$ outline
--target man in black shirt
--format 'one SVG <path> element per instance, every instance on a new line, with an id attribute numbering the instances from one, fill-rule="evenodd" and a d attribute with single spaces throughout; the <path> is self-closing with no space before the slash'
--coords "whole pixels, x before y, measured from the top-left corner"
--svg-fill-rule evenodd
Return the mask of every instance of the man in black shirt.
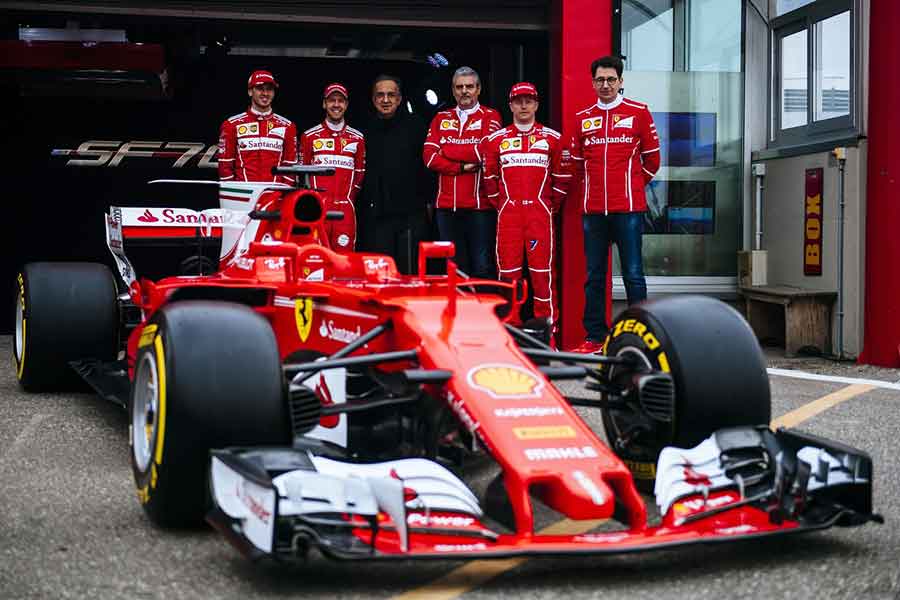
<path id="1" fill-rule="evenodd" d="M 394 258 L 401 273 L 412 273 L 416 270 L 418 245 L 425 229 L 425 199 L 430 198 L 431 178 L 421 164 L 421 153 L 426 133 L 426 125 L 421 118 L 408 112 L 403 105 L 402 88 L 398 78 L 388 75 L 380 75 L 374 80 L 372 96 L 375 113 L 363 130 L 367 146 L 367 167 L 366 178 L 357 202 L 360 224 L 358 235 L 359 250 L 388 254 Z"/>

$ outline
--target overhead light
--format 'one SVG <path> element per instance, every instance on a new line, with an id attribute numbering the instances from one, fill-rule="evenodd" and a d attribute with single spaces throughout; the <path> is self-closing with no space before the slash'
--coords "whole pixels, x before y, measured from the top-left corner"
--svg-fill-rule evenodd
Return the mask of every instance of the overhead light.
<path id="1" fill-rule="evenodd" d="M 438 53 L 433 53 L 426 57 L 427 62 L 432 66 L 436 68 L 440 68 L 448 66 L 449 62 L 442 54 Z"/>
<path id="2" fill-rule="evenodd" d="M 432 89 L 428 89 L 425 93 L 426 100 L 429 104 L 433 106 L 437 105 L 438 101 L 438 97 L 436 92 Z"/>
<path id="3" fill-rule="evenodd" d="M 413 107 L 410 101 L 408 99 L 407 104 L 407 108 L 409 113 L 412 114 L 414 113 Z"/>
<path id="4" fill-rule="evenodd" d="M 43 28 L 26 26 L 19 28 L 19 41 L 67 41 L 111 42 L 124 43 L 128 41 L 125 30 L 113 29 L 81 29 L 76 27 L 68 28 Z"/>

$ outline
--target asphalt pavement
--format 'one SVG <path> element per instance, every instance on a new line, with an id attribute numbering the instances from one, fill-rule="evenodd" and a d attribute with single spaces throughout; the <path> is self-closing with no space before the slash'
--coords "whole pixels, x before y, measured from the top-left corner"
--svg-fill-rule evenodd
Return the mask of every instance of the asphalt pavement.
<path id="1" fill-rule="evenodd" d="M 135 495 L 128 457 L 127 423 L 123 410 L 90 394 L 26 394 L 17 387 L 11 358 L 0 366 L 0 598 L 93 598 L 240 599 L 300 597 L 355 598 L 451 598 L 455 597 L 588 598 L 716 598 L 869 598 L 900 599 L 900 479 L 893 472 L 900 450 L 900 390 L 851 383 L 772 376 L 773 416 L 794 419 L 799 429 L 839 440 L 870 452 L 875 465 L 875 506 L 887 523 L 792 537 L 610 557 L 577 557 L 467 563 L 451 561 L 372 563 L 338 563 L 313 554 L 304 565 L 251 564 L 209 528 L 178 532 L 158 530 L 145 517 Z M 900 372 L 816 359 L 787 360 L 768 350 L 770 367 L 899 383 Z M 10 336 L 1 336 L 0 354 L 10 357 Z M 599 415 L 585 412 L 585 419 L 600 432 Z"/>

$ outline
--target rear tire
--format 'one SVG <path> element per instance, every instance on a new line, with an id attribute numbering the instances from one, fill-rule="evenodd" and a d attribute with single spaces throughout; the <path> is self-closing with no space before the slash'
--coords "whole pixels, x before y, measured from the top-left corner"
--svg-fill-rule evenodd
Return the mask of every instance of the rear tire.
<path id="1" fill-rule="evenodd" d="M 18 275 L 15 287 L 15 332 L 13 347 L 17 378 L 22 388 L 28 392 L 78 389 L 85 386 L 69 363 L 81 359 L 115 360 L 119 345 L 119 317 L 116 285 L 111 270 L 103 264 L 73 262 L 69 263 L 38 262 L 26 264 Z"/>
<path id="2" fill-rule="evenodd" d="M 631 355 L 647 370 L 670 372 L 675 384 L 675 404 L 671 423 L 655 422 L 652 431 L 642 433 L 622 447 L 615 443 L 634 422 L 635 404 L 631 400 L 627 410 L 610 409 L 603 412 L 604 427 L 611 447 L 630 469 L 641 490 L 652 488 L 659 451 L 666 446 L 690 448 L 707 438 L 712 432 L 725 427 L 751 425 L 768 425 L 771 417 L 771 404 L 769 382 L 764 358 L 753 331 L 739 313 L 723 302 L 703 296 L 682 296 L 661 299 L 630 307 L 615 319 L 606 347 L 607 356 Z M 608 380 L 622 384 L 634 371 L 611 365 L 606 368 Z"/>
<path id="3" fill-rule="evenodd" d="M 162 527 L 182 527 L 200 525 L 209 507 L 207 480 L 210 449 L 232 446 L 290 445 L 291 435 L 281 363 L 274 333 L 266 320 L 248 307 L 217 301 L 185 301 L 173 303 L 159 310 L 144 328 L 139 343 L 129 406 L 131 459 L 138 497 L 151 520 Z"/>

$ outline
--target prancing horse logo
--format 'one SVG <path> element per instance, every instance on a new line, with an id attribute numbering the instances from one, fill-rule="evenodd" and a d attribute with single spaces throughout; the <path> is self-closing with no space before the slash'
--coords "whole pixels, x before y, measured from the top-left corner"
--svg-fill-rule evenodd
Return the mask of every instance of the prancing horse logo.
<path id="1" fill-rule="evenodd" d="M 297 330 L 302 343 L 307 340 L 312 328 L 312 324 L 313 302 L 312 298 L 306 297 L 300 297 L 295 300 L 295 318 Z"/>

